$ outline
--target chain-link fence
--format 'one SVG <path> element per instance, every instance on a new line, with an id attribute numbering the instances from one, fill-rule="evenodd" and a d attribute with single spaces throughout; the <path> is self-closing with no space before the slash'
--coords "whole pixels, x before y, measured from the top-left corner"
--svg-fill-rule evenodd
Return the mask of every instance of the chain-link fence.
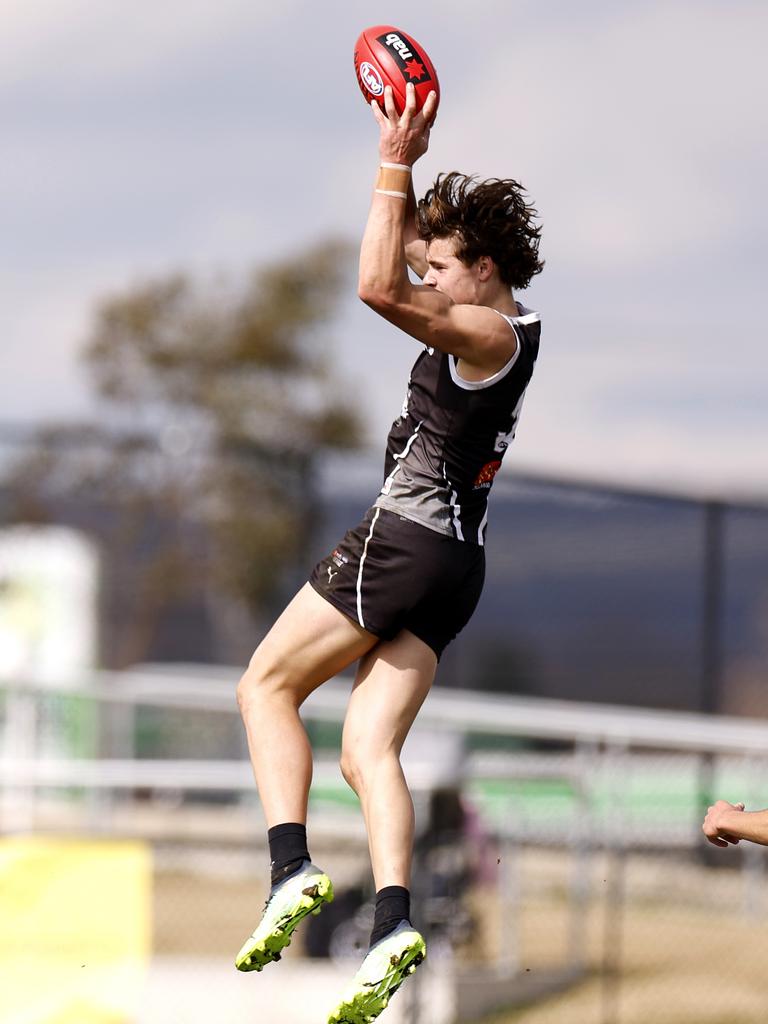
<path id="1" fill-rule="evenodd" d="M 768 1016 L 768 985 L 761 969 L 768 952 L 763 848 L 749 843 L 725 851 L 707 847 L 699 830 L 704 807 L 715 797 L 768 805 L 768 510 L 757 505 L 636 492 L 583 483 L 503 476 L 494 484 L 486 590 L 473 621 L 441 661 L 437 682 L 409 744 L 408 773 L 418 809 L 414 913 L 429 937 L 430 959 L 387 1009 L 389 1024 L 474 1024 L 494 1013 L 502 1024 L 634 1024 L 652 1016 L 657 1024 L 755 1024 Z M 314 1024 L 332 1004 L 359 960 L 370 927 L 372 884 L 360 811 L 336 766 L 346 694 L 332 682 L 313 695 L 306 718 L 318 757 L 311 806 L 311 850 L 336 881 L 337 901 L 303 927 L 285 962 L 253 978 L 233 971 L 232 956 L 259 918 L 268 880 L 264 827 L 233 695 L 236 675 L 193 667 L 110 675 L 69 670 L 69 684 L 24 665 L 54 666 L 62 652 L 72 656 L 72 631 L 91 617 L 77 650 L 92 651 L 98 619 L 103 663 L 119 662 L 112 645 L 133 605 L 113 551 L 101 548 L 102 578 L 111 581 L 97 602 L 97 555 L 69 547 L 83 561 L 83 575 L 37 576 L 28 550 L 24 573 L 1 566 L 0 682 L 0 932 L 2 1024 L 190 1024 L 270 1019 Z M 210 589 L 191 592 L 138 629 L 145 657 L 240 661 L 228 637 L 254 644 L 243 614 Z M 375 490 L 377 471 L 345 459 L 321 475 L 301 569 L 286 569 L 286 594 L 360 515 Z M 72 496 L 66 507 L 68 524 L 85 530 L 100 513 Z M 62 550 L 62 537 L 36 556 L 49 568 Z M 59 588 L 56 607 L 48 607 L 48 590 Z"/>
<path id="2" fill-rule="evenodd" d="M 503 472 L 496 478 L 490 502 L 485 589 L 474 617 L 441 661 L 438 685 L 560 698 L 768 717 L 768 505 L 692 496 Z M 322 555 L 360 515 L 377 486 L 377 469 L 367 459 L 335 461 L 323 479 L 321 508 L 325 517 L 312 553 Z M 360 497 L 348 495 L 353 483 Z"/>
<path id="3" fill-rule="evenodd" d="M 763 849 L 749 844 L 708 856 L 699 828 L 702 763 L 719 793 L 734 800 L 760 801 L 768 747 L 768 725 L 740 720 L 477 695 L 436 689 L 425 707 L 405 757 L 419 820 L 414 888 L 415 914 L 430 942 L 429 970 L 420 971 L 386 1011 L 391 1024 L 455 1024 L 488 1019 L 529 1024 L 634 1024 L 641 1021 L 758 1023 L 768 1011 L 768 984 L 762 970 L 768 947 Z M 233 699 L 234 672 L 213 678 L 153 673 L 94 676 L 79 693 L 36 689 L 33 681 L 3 688 L 2 710 L 2 958 L 15 982 L 3 986 L 3 1022 L 71 1019 L 146 1024 L 279 1019 L 300 1024 L 323 1018 L 358 962 L 370 928 L 372 889 L 362 822 L 355 799 L 340 778 L 335 757 L 348 684 L 329 683 L 308 702 L 307 722 L 319 756 L 309 822 L 313 857 L 334 875 L 337 902 L 303 928 L 284 963 L 256 976 L 240 976 L 232 966 L 233 954 L 257 921 L 268 880 L 263 821 L 242 746 Z M 46 976 L 37 979 L 41 927 L 46 937 Z M 72 748 L 72 737 L 99 737 L 88 747 Z M 35 919 L 37 928 L 19 932 L 18 921 Z"/>

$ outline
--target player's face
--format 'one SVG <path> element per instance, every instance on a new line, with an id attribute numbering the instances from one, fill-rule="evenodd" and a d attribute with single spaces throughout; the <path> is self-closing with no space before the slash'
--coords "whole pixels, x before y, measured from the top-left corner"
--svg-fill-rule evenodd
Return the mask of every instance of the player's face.
<path id="1" fill-rule="evenodd" d="M 468 267 L 455 255 L 458 241 L 454 235 L 444 238 L 435 238 L 428 243 L 426 251 L 428 270 L 423 279 L 423 284 L 447 295 L 453 302 L 463 304 L 477 304 L 479 300 L 477 287 L 478 281 L 477 264 Z"/>

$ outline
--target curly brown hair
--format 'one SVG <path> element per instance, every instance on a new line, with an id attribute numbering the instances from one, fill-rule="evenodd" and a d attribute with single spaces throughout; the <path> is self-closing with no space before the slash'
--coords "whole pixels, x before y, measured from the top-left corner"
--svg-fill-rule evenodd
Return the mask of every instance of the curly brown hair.
<path id="1" fill-rule="evenodd" d="M 533 223 L 538 215 L 536 209 L 526 202 L 523 187 L 515 180 L 490 179 L 478 182 L 475 177 L 454 171 L 438 176 L 434 184 L 419 202 L 416 216 L 419 235 L 424 241 L 456 235 L 458 242 L 456 255 L 466 266 L 471 266 L 482 256 L 490 257 L 498 268 L 501 281 L 512 289 L 525 289 L 533 276 L 542 270 L 545 262 L 538 257 L 541 226 Z"/>

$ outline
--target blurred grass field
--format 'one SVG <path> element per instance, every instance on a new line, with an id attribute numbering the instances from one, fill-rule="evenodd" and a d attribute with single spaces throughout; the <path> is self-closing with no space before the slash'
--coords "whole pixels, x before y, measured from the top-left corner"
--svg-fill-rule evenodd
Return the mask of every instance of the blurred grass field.
<path id="1" fill-rule="evenodd" d="M 694 863 L 667 863 L 660 857 L 635 856 L 628 860 L 624 884 L 626 895 L 618 927 L 615 920 L 606 930 L 606 905 L 598 890 L 589 905 L 583 928 L 583 950 L 589 972 L 585 980 L 564 993 L 535 1005 L 490 1015 L 481 1024 L 649 1024 L 763 1024 L 768 1018 L 768 982 L 766 978 L 766 918 L 757 906 L 747 917 L 738 874 L 730 869 L 716 870 Z M 556 877 L 561 870 L 557 855 L 544 857 L 552 886 L 536 885 L 536 895 L 523 901 L 521 921 L 521 968 L 533 971 L 562 962 L 567 926 L 566 901 L 557 895 Z M 616 973 L 604 972 L 607 951 Z M 604 882 L 598 873 L 597 887 Z"/>
<path id="2" fill-rule="evenodd" d="M 625 921 L 624 955 L 621 972 L 614 980 L 593 975 L 564 994 L 535 1005 L 483 1018 L 482 1024 L 623 1024 L 713 1024 L 763 1024 L 768 1017 L 768 995 L 766 991 L 765 924 L 713 919 L 704 912 L 686 912 L 661 906 L 627 910 Z M 537 945 L 542 954 L 553 919 L 553 909 L 530 908 L 526 916 L 526 930 L 533 950 Z M 599 957 L 594 940 L 588 956 L 596 973 Z"/>
<path id="3" fill-rule="evenodd" d="M 768 982 L 766 978 L 766 919 L 756 906 L 751 917 L 745 905 L 739 873 L 731 868 L 716 870 L 694 862 L 636 854 L 627 858 L 624 885 L 626 896 L 618 926 L 615 919 L 606 932 L 606 886 L 610 884 L 610 861 L 598 861 L 587 911 L 579 926 L 579 946 L 588 968 L 585 979 L 564 993 L 534 1005 L 492 1015 L 475 1024 L 649 1024 L 764 1024 L 768 1016 Z M 177 871 L 156 873 L 154 895 L 154 955 L 230 956 L 259 913 L 264 882 L 257 874 L 253 881 L 211 877 Z M 572 926 L 566 893 L 574 863 L 562 852 L 530 848 L 519 853 L 517 870 L 520 887 L 518 946 L 521 973 L 554 970 L 568 961 Z M 480 946 L 490 956 L 498 945 L 499 923 L 491 890 L 482 894 L 487 919 Z M 603 974 L 607 950 L 617 973 Z M 289 956 L 301 955 L 300 938 Z"/>

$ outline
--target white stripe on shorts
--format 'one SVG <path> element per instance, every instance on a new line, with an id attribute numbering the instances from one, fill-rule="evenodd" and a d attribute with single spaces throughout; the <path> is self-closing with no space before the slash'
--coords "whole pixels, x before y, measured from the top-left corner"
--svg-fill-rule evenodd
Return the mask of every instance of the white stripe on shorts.
<path id="1" fill-rule="evenodd" d="M 362 611 L 362 584 L 363 570 L 369 542 L 373 534 L 374 528 L 380 513 L 380 508 L 377 507 L 374 515 L 368 535 L 366 539 L 360 561 L 357 582 L 357 611 L 359 624 L 362 628 L 366 628 Z"/>

